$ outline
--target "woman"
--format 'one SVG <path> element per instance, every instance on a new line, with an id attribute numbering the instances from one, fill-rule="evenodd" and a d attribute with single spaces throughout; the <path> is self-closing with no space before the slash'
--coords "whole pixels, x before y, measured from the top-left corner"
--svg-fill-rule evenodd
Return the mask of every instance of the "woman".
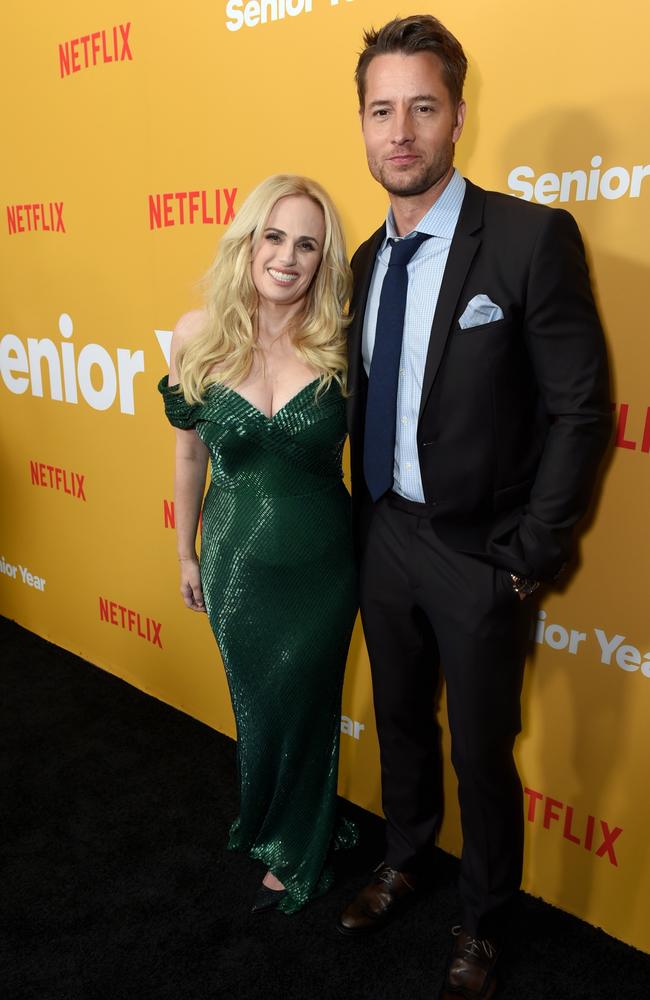
<path id="1" fill-rule="evenodd" d="M 335 821 L 342 677 L 357 605 L 348 494 L 342 482 L 341 457 L 344 439 L 345 327 L 343 311 L 351 283 L 341 226 L 331 200 L 319 185 L 305 178 L 278 174 L 265 180 L 249 195 L 223 238 L 209 275 L 207 309 L 182 316 L 173 334 L 169 377 L 159 383 L 169 420 L 176 428 L 175 512 L 183 598 L 189 609 L 206 610 L 224 661 L 237 725 L 240 814 L 230 830 L 229 848 L 247 852 L 268 867 L 252 912 L 275 908 L 290 914 L 331 884 L 328 856 L 333 846 L 351 846 L 355 835 L 350 823 Z M 211 461 L 211 483 L 204 501 L 200 565 L 194 548 L 208 457 Z"/>

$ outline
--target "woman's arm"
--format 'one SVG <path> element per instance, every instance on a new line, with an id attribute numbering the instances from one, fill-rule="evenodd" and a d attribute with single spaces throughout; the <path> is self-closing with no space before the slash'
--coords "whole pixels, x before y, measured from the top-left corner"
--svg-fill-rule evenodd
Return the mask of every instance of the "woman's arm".
<path id="1" fill-rule="evenodd" d="M 196 611 L 206 611 L 199 573 L 199 565 L 196 550 L 196 536 L 205 486 L 206 473 L 209 451 L 194 430 L 176 429 L 175 483 L 174 494 L 175 519 L 178 554 L 180 566 L 180 590 L 186 607 Z M 196 329 L 200 321 L 200 314 L 190 313 L 179 320 L 172 339 L 170 363 L 169 384 L 174 386 L 179 381 L 176 360 L 179 348 Z"/>
<path id="2" fill-rule="evenodd" d="M 205 487 L 206 471 L 209 452 L 194 430 L 184 430 L 176 429 L 176 455 L 174 496 L 175 500 L 175 518 L 178 554 L 180 566 L 180 588 L 183 599 L 187 607 L 197 611 L 205 611 L 204 602 L 199 573 L 199 565 L 196 550 L 196 537 L 199 518 Z"/>

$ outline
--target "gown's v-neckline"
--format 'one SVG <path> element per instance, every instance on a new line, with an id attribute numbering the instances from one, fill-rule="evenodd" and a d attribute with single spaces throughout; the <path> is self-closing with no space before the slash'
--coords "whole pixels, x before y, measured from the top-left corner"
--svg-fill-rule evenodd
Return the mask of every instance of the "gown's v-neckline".
<path id="1" fill-rule="evenodd" d="M 320 379 L 320 376 L 316 376 L 300 389 L 292 396 L 273 414 L 270 417 L 261 410 L 235 389 L 218 382 L 213 384 L 237 397 L 247 408 L 256 414 L 266 422 L 271 423 L 300 397 Z"/>

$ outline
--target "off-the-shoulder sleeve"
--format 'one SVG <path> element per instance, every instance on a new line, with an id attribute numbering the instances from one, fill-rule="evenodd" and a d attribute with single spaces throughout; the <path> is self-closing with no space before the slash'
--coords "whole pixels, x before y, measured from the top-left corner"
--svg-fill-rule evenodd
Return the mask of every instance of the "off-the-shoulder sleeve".
<path id="1" fill-rule="evenodd" d="M 158 389 L 163 398 L 166 416 L 173 426 L 183 429 L 191 429 L 197 421 L 200 404 L 187 404 L 182 393 L 178 391 L 178 386 L 169 387 L 167 374 L 158 383 Z"/>

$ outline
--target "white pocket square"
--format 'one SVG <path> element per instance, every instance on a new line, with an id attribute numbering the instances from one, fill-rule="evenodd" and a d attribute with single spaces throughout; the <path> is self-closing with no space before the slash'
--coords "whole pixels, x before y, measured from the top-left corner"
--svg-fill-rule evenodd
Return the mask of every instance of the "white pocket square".
<path id="1" fill-rule="evenodd" d="M 480 294 L 473 297 L 468 304 L 458 322 L 461 329 L 467 329 L 481 325 L 484 325 L 505 318 L 501 308 L 490 300 L 488 296 L 484 294 Z"/>

